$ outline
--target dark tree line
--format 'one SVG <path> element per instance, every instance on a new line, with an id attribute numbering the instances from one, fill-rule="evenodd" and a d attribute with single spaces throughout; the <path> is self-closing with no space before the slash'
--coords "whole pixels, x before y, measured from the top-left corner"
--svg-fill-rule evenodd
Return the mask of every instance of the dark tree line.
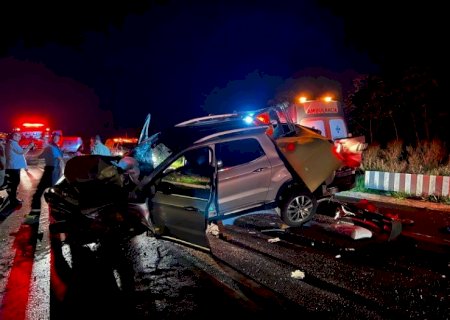
<path id="1" fill-rule="evenodd" d="M 431 71 L 424 67 L 411 67 L 393 76 L 369 75 L 355 79 L 353 91 L 348 94 L 345 101 L 345 110 L 351 132 L 357 135 L 364 135 L 369 143 L 376 143 L 385 144 L 391 140 L 403 141 L 409 144 L 416 144 L 423 140 L 428 141 L 438 139 L 447 142 L 448 136 L 449 114 L 443 92 L 443 85 Z"/>

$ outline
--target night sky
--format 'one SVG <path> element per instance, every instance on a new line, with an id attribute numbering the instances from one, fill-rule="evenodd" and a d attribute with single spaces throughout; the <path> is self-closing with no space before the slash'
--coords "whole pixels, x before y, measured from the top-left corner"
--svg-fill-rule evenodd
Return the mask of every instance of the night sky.
<path id="1" fill-rule="evenodd" d="M 443 66 L 448 58 L 445 11 L 433 1 L 393 9 L 388 1 L 359 1 L 351 4 L 333 1 L 142 1 L 134 0 L 116 4 L 100 5 L 93 1 L 11 1 L 0 8 L 0 131 L 9 131 L 13 125 L 27 117 L 44 120 L 72 135 L 101 134 L 106 136 L 125 131 L 132 135 L 141 127 L 147 114 L 152 113 L 152 128 L 159 129 L 196 116 L 264 107 L 280 90 L 301 77 L 326 77 L 338 82 L 345 95 L 355 75 L 379 72 L 394 73 L 407 65 L 426 65 L 444 79 Z"/>

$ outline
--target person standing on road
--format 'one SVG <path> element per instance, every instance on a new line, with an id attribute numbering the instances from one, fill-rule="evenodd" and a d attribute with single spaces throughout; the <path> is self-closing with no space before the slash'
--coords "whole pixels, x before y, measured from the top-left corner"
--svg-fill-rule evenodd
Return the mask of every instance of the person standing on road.
<path id="1" fill-rule="evenodd" d="M 21 169 L 26 169 L 27 165 L 25 155 L 29 151 L 34 147 L 34 142 L 30 143 L 25 149 L 20 146 L 19 142 L 21 138 L 21 134 L 18 132 L 13 132 L 10 136 L 6 146 L 6 169 L 5 173 L 7 178 L 7 191 L 11 207 L 16 206 L 22 203 L 23 201 L 17 198 L 17 190 L 20 183 L 20 173 Z"/>
<path id="2" fill-rule="evenodd" d="M 96 155 L 111 156 L 111 152 L 110 150 L 107 146 L 102 143 L 101 138 L 99 135 L 97 135 L 92 139 L 91 140 L 91 153 L 92 155 Z"/>
<path id="3" fill-rule="evenodd" d="M 44 171 L 40 180 L 37 187 L 36 191 L 33 196 L 30 215 L 39 215 L 41 206 L 41 198 L 46 188 L 50 187 L 55 185 L 58 180 L 62 175 L 64 166 L 63 153 L 57 144 L 60 140 L 60 132 L 53 132 L 52 134 L 50 143 L 44 148 L 42 152 L 38 157 L 45 160 L 45 164 Z"/>
<path id="4" fill-rule="evenodd" d="M 6 185 L 5 180 L 6 158 L 6 141 L 2 138 L 0 138 L 0 190 L 3 190 L 5 185 Z"/>
<path id="5" fill-rule="evenodd" d="M 6 187 L 5 171 L 6 165 L 6 141 L 2 138 L 0 138 L 0 190 L 4 190 Z M 3 209 L 5 201 L 5 197 L 4 197 L 0 195 L 0 211 Z"/>

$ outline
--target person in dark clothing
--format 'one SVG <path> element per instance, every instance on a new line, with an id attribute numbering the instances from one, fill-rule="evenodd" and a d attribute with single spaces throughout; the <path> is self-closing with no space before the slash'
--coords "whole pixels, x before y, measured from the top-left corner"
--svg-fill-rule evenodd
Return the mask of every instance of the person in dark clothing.
<path id="1" fill-rule="evenodd" d="M 20 175 L 21 169 L 26 169 L 27 165 L 26 163 L 25 154 L 34 147 L 34 143 L 30 143 L 26 148 L 23 148 L 18 144 L 21 139 L 21 134 L 18 132 L 13 132 L 10 136 L 6 146 L 6 167 L 5 174 L 7 178 L 7 189 L 8 197 L 10 202 L 10 206 L 14 207 L 22 203 L 22 200 L 17 198 L 17 192 L 20 182 Z"/>
<path id="2" fill-rule="evenodd" d="M 7 186 L 6 181 L 5 175 L 6 163 L 6 141 L 2 138 L 0 136 L 0 190 L 6 189 Z M 5 197 L 1 196 L 0 197 L 0 212 L 3 208 L 5 203 Z"/>
<path id="3" fill-rule="evenodd" d="M 7 187 L 6 186 L 5 172 L 6 166 L 6 141 L 0 138 L 0 190 L 2 190 Z"/>
<path id="4" fill-rule="evenodd" d="M 41 198 L 45 190 L 46 189 L 52 186 L 54 186 L 62 174 L 64 164 L 63 157 L 63 153 L 59 147 L 58 143 L 60 139 L 60 132 L 54 132 L 51 137 L 51 141 L 43 150 L 39 157 L 45 159 L 45 165 L 43 174 L 38 184 L 37 189 L 33 196 L 31 207 L 31 211 L 30 215 L 39 215 L 41 207 Z"/>

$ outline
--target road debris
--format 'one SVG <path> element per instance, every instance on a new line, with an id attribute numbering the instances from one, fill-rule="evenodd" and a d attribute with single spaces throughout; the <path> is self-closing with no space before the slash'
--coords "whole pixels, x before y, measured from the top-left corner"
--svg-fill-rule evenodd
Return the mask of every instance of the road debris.
<path id="1" fill-rule="evenodd" d="M 304 279 L 305 277 L 305 273 L 303 271 L 296 269 L 298 270 L 296 270 L 292 272 L 291 273 L 291 277 L 297 279 Z"/>
<path id="2" fill-rule="evenodd" d="M 216 237 L 220 236 L 219 235 L 219 228 L 217 224 L 212 223 L 210 224 L 209 224 L 206 230 L 206 234 L 210 234 Z"/>
<path id="3" fill-rule="evenodd" d="M 274 238 L 268 239 L 269 244 L 270 243 L 273 243 L 281 241 L 279 237 Z"/>

